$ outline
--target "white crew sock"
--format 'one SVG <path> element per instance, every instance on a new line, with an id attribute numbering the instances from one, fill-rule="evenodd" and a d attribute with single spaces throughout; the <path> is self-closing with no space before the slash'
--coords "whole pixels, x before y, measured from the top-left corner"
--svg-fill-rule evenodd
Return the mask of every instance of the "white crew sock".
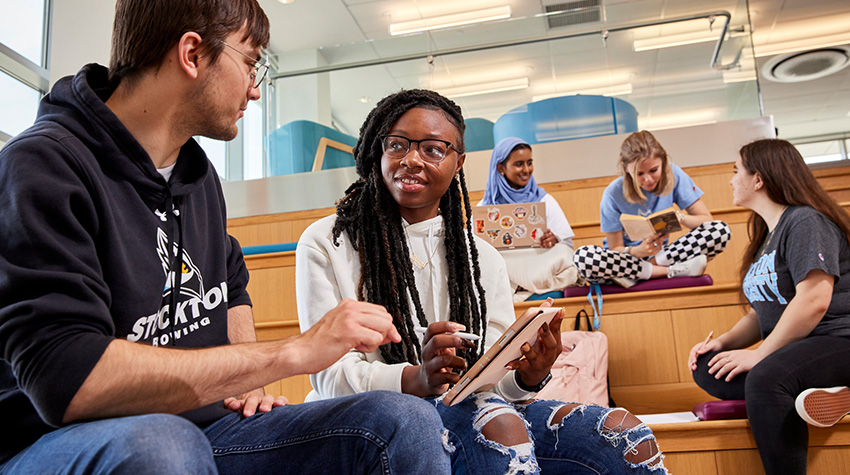
<path id="1" fill-rule="evenodd" d="M 657 265 L 666 267 L 672 265 L 674 262 L 670 258 L 666 250 L 662 250 L 657 254 L 655 256 L 655 261 Z"/>
<path id="2" fill-rule="evenodd" d="M 638 275 L 638 280 L 647 280 L 651 278 L 654 265 L 647 261 L 641 261 L 641 269 Z"/>

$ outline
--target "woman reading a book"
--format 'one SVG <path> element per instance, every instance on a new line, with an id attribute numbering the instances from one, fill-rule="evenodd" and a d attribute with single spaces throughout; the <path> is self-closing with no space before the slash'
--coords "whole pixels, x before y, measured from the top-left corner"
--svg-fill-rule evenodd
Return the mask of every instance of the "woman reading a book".
<path id="1" fill-rule="evenodd" d="M 458 105 L 431 91 L 405 90 L 382 99 L 368 116 L 353 152 L 359 177 L 338 203 L 336 214 L 315 222 L 302 234 L 296 253 L 296 288 L 299 318 L 302 331 L 318 323 L 326 307 L 347 298 L 382 304 L 393 317 L 403 340 L 369 354 L 354 350 L 326 370 L 310 377 L 314 390 L 307 399 L 328 398 L 372 390 L 389 390 L 429 398 L 437 407 L 447 428 L 444 440 L 456 473 L 482 474 L 509 473 L 562 473 L 588 466 L 602 473 L 665 473 L 653 433 L 626 410 L 555 401 L 530 401 L 549 379 L 551 366 L 560 352 L 560 315 L 539 331 L 537 343 L 523 346 L 523 358 L 510 363 L 511 371 L 489 391 L 477 393 L 453 406 L 443 405 L 441 397 L 480 356 L 499 339 L 515 318 L 505 266 L 497 251 L 474 234 L 463 216 L 471 216 L 462 167 L 464 160 L 464 121 Z M 478 336 L 477 343 L 454 334 L 460 329 Z"/>
<path id="2" fill-rule="evenodd" d="M 539 241 L 540 248 L 500 250 L 501 255 L 505 259 L 511 284 L 515 290 L 514 301 L 522 301 L 534 294 L 542 294 L 575 285 L 580 276 L 573 262 L 573 231 L 558 202 L 542 188 L 537 185 L 533 176 L 534 167 L 531 146 L 525 141 L 516 137 L 506 137 L 496 144 L 491 156 L 488 178 L 484 195 L 478 206 L 541 202 L 545 204 L 546 229 Z"/>
<path id="3" fill-rule="evenodd" d="M 683 170 L 670 161 L 665 150 L 649 131 L 639 131 L 627 136 L 621 147 L 619 164 L 623 174 L 605 188 L 601 202 L 601 230 L 607 235 L 603 247 L 594 245 L 584 246 L 576 250 L 574 261 L 584 278 L 593 284 L 610 280 L 625 287 L 630 287 L 640 280 L 663 277 L 698 276 L 704 272 L 708 259 L 723 251 L 731 235 L 729 227 L 725 222 L 713 220 L 710 212 L 701 198 L 703 193 Z M 675 211 L 681 227 L 691 230 L 671 243 L 667 234 L 657 233 L 640 240 L 626 234 L 620 218 L 624 215 L 646 216 L 675 206 L 687 212 Z"/>
<path id="4" fill-rule="evenodd" d="M 711 335 L 690 350 L 689 365 L 697 384 L 714 397 L 730 400 L 746 399 L 747 414 L 766 474 L 806 474 L 808 435 L 806 422 L 821 427 L 829 427 L 850 411 L 850 334 L 850 216 L 820 186 L 794 146 L 783 140 L 770 139 L 756 141 L 742 147 L 731 182 L 734 204 L 753 210 L 749 222 L 750 243 L 744 253 L 741 270 L 742 292 L 749 304 L 749 311 L 728 331 L 713 339 Z"/>

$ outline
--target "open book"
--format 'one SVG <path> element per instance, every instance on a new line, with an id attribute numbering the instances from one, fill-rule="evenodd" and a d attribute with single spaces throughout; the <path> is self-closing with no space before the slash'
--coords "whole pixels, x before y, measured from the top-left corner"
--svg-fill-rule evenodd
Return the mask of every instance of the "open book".
<path id="1" fill-rule="evenodd" d="M 460 402 L 472 393 L 488 390 L 495 386 L 510 370 L 504 366 L 522 356 L 521 348 L 525 342 L 534 345 L 537 339 L 538 331 L 543 324 L 551 321 L 562 308 L 544 307 L 532 307 L 527 310 L 502 334 L 498 340 L 461 378 L 447 393 L 442 402 L 449 407 Z"/>
<path id="2" fill-rule="evenodd" d="M 652 214 L 646 217 L 627 214 L 620 215 L 620 221 L 626 233 L 631 240 L 642 241 L 652 236 L 657 233 L 668 234 L 678 231 L 682 229 L 676 214 L 677 209 L 671 207 Z"/>

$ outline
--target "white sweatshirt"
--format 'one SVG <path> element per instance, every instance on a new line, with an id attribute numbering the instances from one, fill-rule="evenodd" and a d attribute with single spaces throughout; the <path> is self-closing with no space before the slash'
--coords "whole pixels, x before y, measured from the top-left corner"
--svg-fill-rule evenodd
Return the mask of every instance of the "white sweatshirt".
<path id="1" fill-rule="evenodd" d="M 359 256 L 344 232 L 339 238 L 339 247 L 333 245 L 331 232 L 336 218 L 333 214 L 314 223 L 300 237 L 296 252 L 296 297 L 301 330 L 306 331 L 345 298 L 357 299 L 356 289 L 361 275 Z M 428 323 L 449 319 L 448 285 L 442 216 L 438 217 L 411 225 L 402 222 L 407 234 L 419 296 Z M 385 364 L 379 351 L 367 353 L 352 350 L 331 366 L 309 377 L 314 389 L 308 396 L 307 401 L 325 399 L 373 390 L 386 390 L 401 392 L 401 378 L 403 369 L 410 364 Z M 481 269 L 481 283 L 485 291 L 488 321 L 485 350 L 490 347 L 515 319 L 511 289 L 503 260 L 497 251 L 482 239 L 475 237 Z M 507 400 L 514 401 L 533 397 L 533 393 L 529 393 L 517 387 L 512 370 L 496 387 L 495 391 Z"/>

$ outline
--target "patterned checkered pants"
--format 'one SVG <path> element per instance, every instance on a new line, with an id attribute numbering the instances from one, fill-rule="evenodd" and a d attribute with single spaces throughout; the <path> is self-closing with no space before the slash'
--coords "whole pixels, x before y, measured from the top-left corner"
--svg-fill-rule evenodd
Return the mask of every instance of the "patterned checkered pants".
<path id="1" fill-rule="evenodd" d="M 575 249 L 574 262 L 579 271 L 587 281 L 594 283 L 600 283 L 615 277 L 623 277 L 633 279 L 637 279 L 642 267 L 642 260 L 632 255 L 615 251 L 594 245 L 588 245 Z M 701 254 L 712 257 L 722 252 L 725 248 L 731 236 L 731 230 L 725 222 L 717 220 L 704 223 L 679 238 L 674 242 L 663 245 L 658 254 L 665 254 L 672 263 L 681 262 L 694 258 Z M 647 260 L 655 256 L 648 256 Z"/>

